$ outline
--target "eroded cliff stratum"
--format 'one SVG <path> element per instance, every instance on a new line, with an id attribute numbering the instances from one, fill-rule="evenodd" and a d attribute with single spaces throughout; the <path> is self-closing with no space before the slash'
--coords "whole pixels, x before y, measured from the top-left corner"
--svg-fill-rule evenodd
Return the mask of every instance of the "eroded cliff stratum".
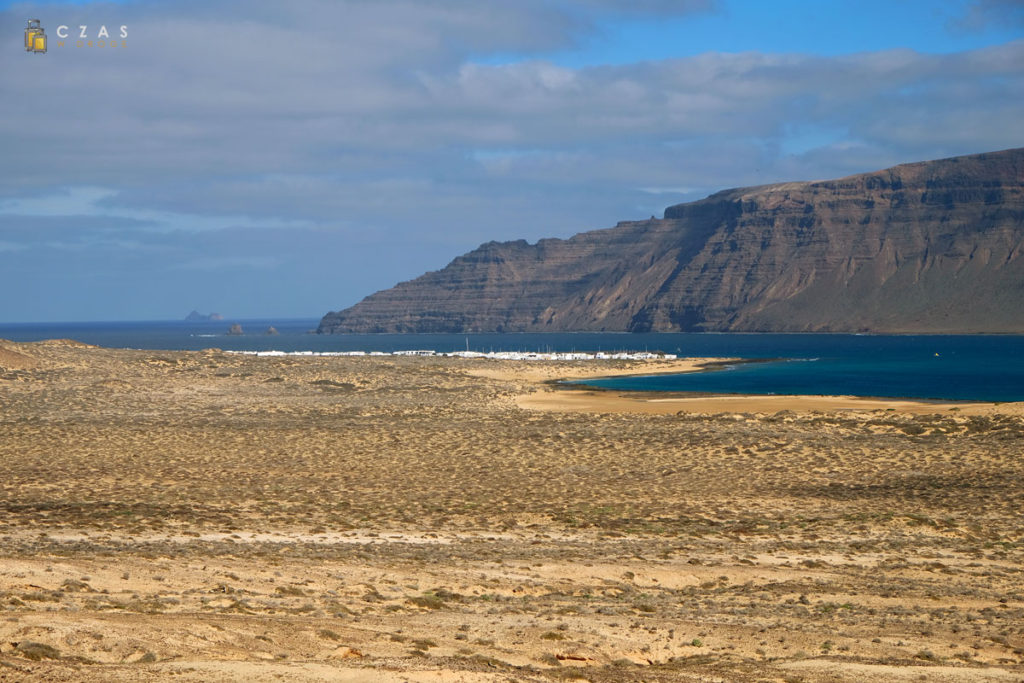
<path id="1" fill-rule="evenodd" d="M 488 243 L 453 260 L 447 267 L 372 295 L 346 310 L 326 314 L 319 325 L 321 333 L 412 332 L 700 331 L 782 331 L 975 333 L 1024 331 L 1024 148 L 906 165 L 835 180 L 786 183 L 721 191 L 699 201 L 667 207 L 663 219 L 623 222 L 613 228 L 580 233 L 568 239 Z"/>

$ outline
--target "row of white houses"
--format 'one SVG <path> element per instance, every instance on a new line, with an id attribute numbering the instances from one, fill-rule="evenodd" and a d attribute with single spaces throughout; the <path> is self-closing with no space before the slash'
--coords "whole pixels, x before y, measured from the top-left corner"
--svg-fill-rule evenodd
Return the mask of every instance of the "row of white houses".
<path id="1" fill-rule="evenodd" d="M 296 351 L 290 352 L 270 350 L 268 351 L 227 351 L 227 353 L 246 355 L 266 356 L 434 356 L 472 358 L 483 358 L 503 360 L 550 361 L 627 360 L 673 360 L 677 358 L 677 354 L 666 354 L 647 352 L 596 352 L 592 353 L 578 352 L 530 352 L 498 351 L 486 352 L 462 351 L 441 353 L 431 350 L 405 350 L 388 352 L 374 351 L 326 351 L 322 352 L 312 351 Z"/>

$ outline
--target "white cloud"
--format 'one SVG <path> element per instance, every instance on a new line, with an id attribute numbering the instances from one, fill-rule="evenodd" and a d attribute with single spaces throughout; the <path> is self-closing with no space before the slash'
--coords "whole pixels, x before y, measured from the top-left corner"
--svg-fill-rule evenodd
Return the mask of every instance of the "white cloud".
<path id="1" fill-rule="evenodd" d="M 18 196 L 50 187 L 106 187 L 117 193 L 103 202 L 108 209 L 119 202 L 183 214 L 212 212 L 266 219 L 276 196 L 277 218 L 363 220 L 388 198 L 396 182 L 457 185 L 466 193 L 492 191 L 476 174 L 480 164 L 505 179 L 542 167 L 579 187 L 616 180 L 626 187 L 671 185 L 704 170 L 675 156 L 671 145 L 683 142 L 724 150 L 753 139 L 776 155 L 761 170 L 780 168 L 786 154 L 814 152 L 807 130 L 846 131 L 846 142 L 893 148 L 908 159 L 1010 146 L 1020 139 L 1022 101 L 1006 95 L 1024 86 L 1024 42 L 963 54 L 937 56 L 897 50 L 829 59 L 803 55 L 715 54 L 641 64 L 572 69 L 533 59 L 499 66 L 473 63 L 472 56 L 492 50 L 539 50 L 570 43 L 582 9 L 624 7 L 610 2 L 474 3 L 448 2 L 298 3 L 286 14 L 270 3 L 246 3 L 246 20 L 237 17 L 234 3 L 198 6 L 192 13 L 153 4 L 119 6 L 131 28 L 131 46 L 124 53 L 50 52 L 44 89 L 16 70 L 1 72 L 0 134 L 12 142 L 1 163 L 0 194 Z M 746 177 L 740 166 L 695 185 L 731 185 Z M 359 187 L 362 200 L 342 201 L 347 214 L 336 213 L 348 187 Z M 669 12 L 678 4 L 646 2 L 643 11 Z M 494 149 L 504 150 L 501 160 L 485 158 Z M 258 190 L 249 207 L 243 189 Z M 631 161 L 631 147 L 649 163 Z M 835 150 L 833 136 L 819 145 Z M 688 2 L 689 12 L 707 7 Z M 234 206 L 216 199 L 231 195 Z"/>

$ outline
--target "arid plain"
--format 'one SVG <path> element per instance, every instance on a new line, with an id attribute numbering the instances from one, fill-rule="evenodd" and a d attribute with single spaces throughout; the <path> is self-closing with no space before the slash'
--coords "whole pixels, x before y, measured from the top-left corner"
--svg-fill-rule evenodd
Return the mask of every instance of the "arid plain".
<path id="1" fill-rule="evenodd" d="M 1024 411 L 1021 404 L 938 404 L 830 399 L 656 397 L 556 388 L 546 380 L 590 374 L 666 371 L 693 363 L 550 363 L 406 357 L 251 357 L 223 353 L 108 350 L 56 341 L 0 346 L 0 681 L 297 680 L 382 681 L 1024 681 Z"/>

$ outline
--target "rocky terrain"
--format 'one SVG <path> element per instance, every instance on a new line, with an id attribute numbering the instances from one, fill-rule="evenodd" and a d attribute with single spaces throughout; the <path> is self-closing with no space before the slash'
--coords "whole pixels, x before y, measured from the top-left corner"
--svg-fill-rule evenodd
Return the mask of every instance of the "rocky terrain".
<path id="1" fill-rule="evenodd" d="M 699 201 L 667 208 L 662 219 L 619 223 L 615 228 L 581 233 L 569 239 L 487 243 L 438 270 L 372 295 L 349 309 L 325 315 L 318 330 L 322 332 L 782 331 L 975 333 L 1024 331 L 1024 148 L 900 166 L 831 181 L 788 183 L 723 191 Z"/>

